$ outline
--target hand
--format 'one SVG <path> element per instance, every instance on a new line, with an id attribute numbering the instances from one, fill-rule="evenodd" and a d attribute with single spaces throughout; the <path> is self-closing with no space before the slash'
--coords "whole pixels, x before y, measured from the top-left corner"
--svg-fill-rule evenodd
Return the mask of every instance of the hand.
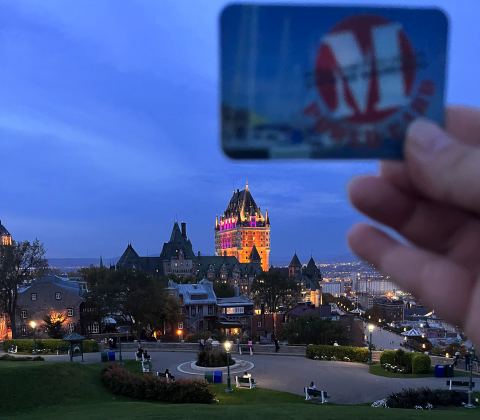
<path id="1" fill-rule="evenodd" d="M 401 242 L 375 227 L 362 223 L 353 227 L 348 234 L 349 247 L 360 257 L 371 264 L 405 290 L 410 292 L 447 321 L 460 327 L 480 350 L 480 239 L 480 110 L 462 107 L 451 107 L 447 109 L 446 132 L 426 120 L 418 120 L 409 127 L 405 145 L 405 160 L 401 162 L 382 162 L 379 176 L 359 176 L 349 184 L 348 191 L 351 202 L 360 211 L 372 219 L 394 230 L 406 240 Z"/>

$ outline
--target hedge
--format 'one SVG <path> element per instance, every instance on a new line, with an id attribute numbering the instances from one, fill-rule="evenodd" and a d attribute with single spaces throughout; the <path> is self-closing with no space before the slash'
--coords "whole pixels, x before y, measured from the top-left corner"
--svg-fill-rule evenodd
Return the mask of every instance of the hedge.
<path id="1" fill-rule="evenodd" d="M 11 346 L 17 346 L 17 351 L 22 352 L 33 352 L 34 346 L 33 339 L 15 339 L 11 340 L 7 340 L 3 341 L 3 349 L 6 353 Z M 56 352 L 57 347 L 66 347 L 70 344 L 60 339 L 36 339 L 36 345 L 38 350 L 46 350 L 52 352 Z M 83 343 L 83 348 L 85 353 L 95 352 L 99 352 L 98 343 L 94 340 L 85 340 Z"/>
<path id="2" fill-rule="evenodd" d="M 416 374 L 429 373 L 431 366 L 431 360 L 429 356 L 425 354 L 421 353 L 414 353 L 412 359 L 412 373 Z"/>
<path id="3" fill-rule="evenodd" d="M 345 358 L 347 358 L 354 362 L 367 362 L 369 357 L 369 350 L 364 348 L 357 347 L 341 346 L 315 345 L 308 345 L 306 349 L 306 357 L 312 359 L 316 356 L 321 357 L 334 357 L 338 360 L 342 360 Z"/>
<path id="4" fill-rule="evenodd" d="M 185 403 L 208 404 L 215 402 L 215 397 L 212 386 L 206 381 L 195 379 L 180 379 L 176 381 L 168 381 L 167 379 L 149 374 L 145 374 L 141 375 L 130 372 L 114 363 L 108 363 L 101 370 L 101 380 L 113 394 L 122 395 L 133 398 L 158 401 L 170 403 Z"/>
<path id="5" fill-rule="evenodd" d="M 411 371 L 413 373 L 429 373 L 431 365 L 431 360 L 429 356 L 423 353 L 417 353 L 405 352 L 401 357 L 401 363 L 399 363 L 397 352 L 392 350 L 386 350 L 381 353 L 380 358 L 380 364 L 382 365 L 386 364 L 393 365 L 400 364 L 408 369 L 406 369 L 407 374 Z"/>

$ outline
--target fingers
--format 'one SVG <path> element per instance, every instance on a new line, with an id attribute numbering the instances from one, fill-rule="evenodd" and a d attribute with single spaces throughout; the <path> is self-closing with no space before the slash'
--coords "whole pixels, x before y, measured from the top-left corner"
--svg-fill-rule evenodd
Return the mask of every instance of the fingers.
<path id="1" fill-rule="evenodd" d="M 477 253 L 480 246 L 480 222 L 468 213 L 431 201 L 423 200 L 403 192 L 381 177 L 365 176 L 354 179 L 348 186 L 348 194 L 351 202 L 357 209 L 372 219 L 395 230 L 409 241 L 418 246 L 449 257 L 455 262 L 464 265 L 471 270 L 480 270 L 480 260 Z"/>
<path id="2" fill-rule="evenodd" d="M 478 109 L 460 106 L 451 106 L 446 108 L 446 132 L 459 141 L 471 145 L 480 145 L 480 109 Z"/>
<path id="3" fill-rule="evenodd" d="M 427 197 L 440 202 L 457 206 L 469 211 L 480 212 L 480 156 L 480 148 L 476 148 L 457 141 L 433 123 L 423 120 L 418 120 L 410 125 L 405 145 L 405 162 L 409 178 L 418 190 Z"/>
<path id="4" fill-rule="evenodd" d="M 448 319 L 455 325 L 464 326 L 470 310 L 471 300 L 471 295 L 475 290 L 475 278 L 465 269 L 443 258 L 422 250 L 413 248 L 400 243 L 376 228 L 364 224 L 360 224 L 353 227 L 348 234 L 348 243 L 353 252 L 361 258 L 371 264 L 382 273 L 391 277 L 394 282 L 404 290 L 410 292 L 416 297 L 422 299 L 428 307 L 435 308 L 436 312 Z M 451 294 L 454 287 L 455 293 Z"/>

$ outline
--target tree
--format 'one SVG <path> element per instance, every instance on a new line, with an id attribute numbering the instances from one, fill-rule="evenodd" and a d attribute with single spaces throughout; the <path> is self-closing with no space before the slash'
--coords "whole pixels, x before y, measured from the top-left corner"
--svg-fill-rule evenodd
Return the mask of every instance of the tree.
<path id="1" fill-rule="evenodd" d="M 226 283 L 219 282 L 215 282 L 213 285 L 213 289 L 215 294 L 217 298 L 225 298 L 234 297 L 235 295 L 235 291 L 233 286 Z"/>
<path id="2" fill-rule="evenodd" d="M 12 333 L 12 338 L 17 338 L 16 323 L 16 310 L 18 294 L 18 289 L 23 283 L 28 282 L 35 278 L 39 273 L 48 268 L 48 262 L 45 256 L 46 251 L 43 244 L 37 239 L 32 244 L 28 241 L 20 242 L 12 241 L 12 245 L 0 245 L 0 303 L 3 310 L 10 318 Z"/>
<path id="3" fill-rule="evenodd" d="M 374 305 L 369 309 L 367 309 L 364 315 L 367 320 L 376 323 L 381 319 L 382 319 L 382 312 L 381 308 L 376 305 Z"/>
<path id="4" fill-rule="evenodd" d="M 271 313 L 276 313 L 280 311 L 282 306 L 284 309 L 288 309 L 296 303 L 296 294 L 301 290 L 299 285 L 294 280 L 287 277 L 276 271 L 270 272 L 262 271 L 253 281 L 251 287 L 251 291 L 254 295 L 253 301 L 258 306 L 263 302 Z"/>
<path id="5" fill-rule="evenodd" d="M 43 325 L 49 337 L 53 339 L 62 339 L 65 335 L 67 331 L 63 326 L 64 322 L 65 322 L 66 318 L 65 314 L 58 313 L 50 315 L 45 315 L 43 319 Z"/>
<path id="6" fill-rule="evenodd" d="M 84 295 L 86 307 L 93 309 L 91 313 L 99 320 L 109 317 L 120 318 L 131 325 L 133 331 L 139 338 L 142 330 L 150 325 L 151 329 L 163 328 L 164 323 L 172 325 L 179 320 L 181 303 L 170 296 L 164 288 L 164 283 L 143 270 L 105 270 L 96 266 L 83 271 L 85 278 L 89 284 L 89 291 Z"/>
<path id="7" fill-rule="evenodd" d="M 331 318 L 323 319 L 316 315 L 305 315 L 290 319 L 284 326 L 281 333 L 281 338 L 288 341 L 291 344 L 314 344 L 333 345 L 335 341 L 340 345 L 350 345 L 350 339 L 345 336 L 346 328 L 338 322 L 334 321 Z"/>

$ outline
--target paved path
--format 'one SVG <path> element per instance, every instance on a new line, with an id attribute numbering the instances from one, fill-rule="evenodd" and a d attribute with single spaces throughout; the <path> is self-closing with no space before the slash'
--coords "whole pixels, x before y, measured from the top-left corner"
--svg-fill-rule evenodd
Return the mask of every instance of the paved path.
<path id="1" fill-rule="evenodd" d="M 388 350 L 392 350 L 400 348 L 400 343 L 404 342 L 404 337 L 386 330 L 384 330 L 376 326 L 372 334 L 372 342 L 376 347 L 378 349 Z M 369 339 L 368 324 L 365 324 L 365 333 L 367 336 L 368 341 Z"/>
<path id="2" fill-rule="evenodd" d="M 261 388 L 273 389 L 303 395 L 303 388 L 309 385 L 310 381 L 314 381 L 318 389 L 327 391 L 332 397 L 330 401 L 334 403 L 345 404 L 352 404 L 365 403 L 384 398 L 392 391 L 399 391 L 404 387 L 418 387 L 427 386 L 433 388 L 446 388 L 444 378 L 419 378 L 415 379 L 401 378 L 387 378 L 369 374 L 367 365 L 352 363 L 310 360 L 304 357 L 295 357 L 279 355 L 246 355 L 241 358 L 253 363 L 254 367 L 249 371 Z M 176 370 L 179 365 L 196 359 L 196 353 L 174 352 L 151 352 L 153 372 L 162 371 L 168 368 L 176 378 L 191 378 L 195 376 Z M 100 362 L 100 353 L 88 353 L 83 356 L 86 363 Z M 69 355 L 53 355 L 44 357 L 48 361 L 69 361 Z M 135 358 L 133 352 L 122 352 L 123 360 L 130 360 Z M 226 381 L 226 375 L 224 375 L 224 384 Z M 118 352 L 116 356 L 118 361 Z"/>

